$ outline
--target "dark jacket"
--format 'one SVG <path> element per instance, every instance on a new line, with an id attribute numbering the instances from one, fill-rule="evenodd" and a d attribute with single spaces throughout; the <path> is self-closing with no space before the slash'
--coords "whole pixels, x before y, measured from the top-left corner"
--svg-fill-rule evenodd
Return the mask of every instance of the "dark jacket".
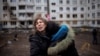
<path id="1" fill-rule="evenodd" d="M 50 38 L 46 36 L 41 35 L 41 34 L 36 32 L 34 35 L 30 35 L 29 42 L 30 40 L 30 56 L 47 56 L 47 49 L 48 47 L 50 42 Z"/>
<path id="2" fill-rule="evenodd" d="M 97 34 L 97 30 L 95 29 L 93 29 L 92 33 L 95 37 Z"/>
<path id="3" fill-rule="evenodd" d="M 74 42 L 74 32 L 73 32 L 72 28 L 69 27 L 68 25 L 66 25 L 68 27 L 69 30 L 68 33 L 62 37 L 64 39 L 60 39 L 60 41 L 59 40 L 57 42 L 55 40 L 56 44 L 53 47 L 49 47 L 48 52 L 49 55 L 61 55 L 61 56 L 78 56 L 78 53 L 75 47 L 75 42 Z M 50 26 L 51 26 L 51 29 L 48 30 L 51 30 L 53 32 L 57 33 L 57 30 L 54 30 L 55 28 L 58 28 L 58 31 L 60 28 L 59 28 L 55 26 L 53 24 L 50 25 L 50 23 L 49 23 Z M 48 26 L 50 28 L 50 27 Z M 52 27 L 53 27 L 53 28 Z M 54 27 L 55 27 L 55 28 Z M 53 30 L 53 31 L 52 30 Z M 53 42 L 52 43 L 53 43 Z"/>
<path id="4" fill-rule="evenodd" d="M 52 21 L 48 21 L 46 29 L 47 35 L 47 36 L 51 37 L 53 34 L 57 33 L 57 32 L 59 29 L 60 28 L 58 24 Z"/>

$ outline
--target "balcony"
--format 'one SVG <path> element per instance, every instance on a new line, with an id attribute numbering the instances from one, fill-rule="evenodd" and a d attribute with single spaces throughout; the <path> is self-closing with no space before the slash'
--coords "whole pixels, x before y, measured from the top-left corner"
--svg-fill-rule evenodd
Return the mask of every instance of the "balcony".
<path id="1" fill-rule="evenodd" d="M 32 17 L 27 17 L 27 20 L 32 20 L 34 18 Z"/>
<path id="2" fill-rule="evenodd" d="M 21 1 L 17 3 L 20 5 L 34 5 L 34 2 L 29 2 L 25 1 Z"/>
<path id="3" fill-rule="evenodd" d="M 21 16 L 17 19 L 22 21 L 26 20 L 26 17 Z"/>
<path id="4" fill-rule="evenodd" d="M 23 13 L 27 11 L 25 9 L 17 11 L 21 13 L 22 12 Z"/>
<path id="5" fill-rule="evenodd" d="M 34 10 L 30 9 L 26 9 L 26 12 L 29 13 L 34 13 Z"/>

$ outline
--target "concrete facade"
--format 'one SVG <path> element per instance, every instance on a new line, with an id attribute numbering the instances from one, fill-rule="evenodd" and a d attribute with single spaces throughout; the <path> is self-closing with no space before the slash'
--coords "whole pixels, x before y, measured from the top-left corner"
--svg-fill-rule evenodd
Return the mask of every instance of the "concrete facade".
<path id="1" fill-rule="evenodd" d="M 73 27 L 89 26 L 90 27 L 100 27 L 100 0 L 48 0 L 50 2 L 47 2 L 47 0 L 4 0 L 0 0 L 0 22 L 2 22 L 4 28 L 17 28 L 15 27 L 20 28 L 33 28 L 32 22 L 33 24 L 34 17 L 36 14 L 41 13 L 43 17 L 44 16 L 49 13 L 47 12 L 49 11 L 49 12 L 50 20 L 57 21 L 59 23 L 63 23 L 63 22 L 68 24 Z M 46 3 L 49 3 L 49 10 L 48 9 L 48 4 Z M 12 12 L 13 16 L 12 16 L 10 12 Z"/>

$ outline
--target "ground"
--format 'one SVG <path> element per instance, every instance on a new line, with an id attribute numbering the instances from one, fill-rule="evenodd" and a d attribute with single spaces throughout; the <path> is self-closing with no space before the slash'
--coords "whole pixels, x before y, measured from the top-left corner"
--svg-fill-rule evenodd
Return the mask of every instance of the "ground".
<path id="1" fill-rule="evenodd" d="M 29 32 L 28 34 L 26 33 L 19 33 L 18 36 L 18 40 L 16 41 L 12 40 L 14 39 L 14 34 L 12 33 L 7 34 L 9 33 L 5 34 L 7 33 L 3 34 L 0 34 L 0 56 L 29 56 L 30 54 L 29 49 L 30 51 L 30 45 L 28 44 L 30 44 L 28 40 L 29 39 L 28 35 L 29 37 Z M 92 42 L 92 36 L 91 32 L 81 32 L 83 33 L 78 33 L 75 37 L 75 43 L 77 50 L 79 54 L 79 56 L 100 56 L 100 40 L 99 42 L 100 38 L 100 34 L 98 34 L 98 45 L 93 45 Z"/>
<path id="2" fill-rule="evenodd" d="M 99 42 L 100 38 L 100 32 L 98 35 L 98 45 L 93 45 L 92 42 L 92 36 L 91 32 L 86 32 L 82 33 L 78 33 L 80 34 L 76 35 L 75 40 L 76 47 L 80 56 L 100 56 L 100 40 Z"/>

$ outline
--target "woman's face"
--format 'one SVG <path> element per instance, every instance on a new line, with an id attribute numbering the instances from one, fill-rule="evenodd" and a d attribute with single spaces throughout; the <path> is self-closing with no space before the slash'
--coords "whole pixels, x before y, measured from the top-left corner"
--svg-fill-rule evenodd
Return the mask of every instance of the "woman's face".
<path id="1" fill-rule="evenodd" d="M 38 19 L 36 23 L 36 29 L 41 32 L 41 31 L 45 31 L 46 25 L 43 20 L 39 19 Z"/>

